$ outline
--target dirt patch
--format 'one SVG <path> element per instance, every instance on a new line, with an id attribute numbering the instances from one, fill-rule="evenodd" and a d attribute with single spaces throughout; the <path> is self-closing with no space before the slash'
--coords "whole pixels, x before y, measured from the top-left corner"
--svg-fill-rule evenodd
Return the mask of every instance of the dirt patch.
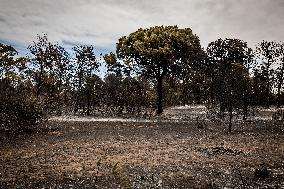
<path id="1" fill-rule="evenodd" d="M 4 133 L 0 133 L 0 188 L 124 188 L 152 188 L 204 188 L 221 187 L 233 188 L 244 185 L 256 187 L 264 186 L 275 187 L 284 185 L 284 131 L 270 132 L 269 127 L 279 127 L 273 122 L 266 122 L 260 127 L 260 122 L 246 123 L 235 123 L 234 134 L 227 134 L 224 129 L 224 125 L 219 125 L 209 121 L 204 121 L 205 127 L 198 127 L 198 121 L 186 122 L 182 123 L 176 122 L 75 122 L 65 122 L 51 121 L 48 126 L 53 130 L 43 133 L 37 133 L 8 136 Z M 255 170 L 260 169 L 264 164 L 272 175 L 265 179 L 255 179 Z"/>

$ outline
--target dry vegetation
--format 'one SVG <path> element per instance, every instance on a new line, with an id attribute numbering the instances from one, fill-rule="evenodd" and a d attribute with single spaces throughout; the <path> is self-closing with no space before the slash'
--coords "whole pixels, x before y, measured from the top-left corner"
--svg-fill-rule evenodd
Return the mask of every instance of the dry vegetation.
<path id="1" fill-rule="evenodd" d="M 119 39 L 116 48 L 116 52 L 98 56 L 94 46 L 81 44 L 67 50 L 56 42 L 50 42 L 46 34 L 39 35 L 29 46 L 27 57 L 20 57 L 14 47 L 0 43 L 0 188 L 147 188 L 284 188 L 284 123 L 284 109 L 279 108 L 284 105 L 284 44 L 280 42 L 262 40 L 253 51 L 244 40 L 234 38 L 218 39 L 209 43 L 207 48 L 201 46 L 199 38 L 190 28 L 178 28 L 178 26 L 154 26 L 147 28 L 141 28 Z M 207 105 L 174 107 L 183 104 L 203 104 Z M 102 65 L 106 70 L 105 75 L 98 74 Z M 262 110 L 273 106 L 278 108 Z M 46 122 L 47 116 L 54 116 Z"/>
<path id="2" fill-rule="evenodd" d="M 243 122 L 235 121 L 234 130 L 230 135 L 226 131 L 226 125 L 210 121 L 196 121 L 178 122 L 75 122 L 50 121 L 47 129 L 40 132 L 16 134 L 1 132 L 0 137 L 0 188 L 225 188 L 284 188 L 284 130 L 283 121 L 266 121 L 260 120 Z"/>

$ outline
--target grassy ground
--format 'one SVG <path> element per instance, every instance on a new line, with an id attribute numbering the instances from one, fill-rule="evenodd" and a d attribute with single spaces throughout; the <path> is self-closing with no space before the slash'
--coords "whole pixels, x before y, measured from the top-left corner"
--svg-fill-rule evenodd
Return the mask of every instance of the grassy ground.
<path id="1" fill-rule="evenodd" d="M 152 188 L 248 188 L 252 187 L 267 188 L 284 188 L 284 126 L 283 122 L 268 121 L 234 122 L 234 130 L 232 134 L 227 134 L 225 125 L 208 121 L 191 121 L 183 123 L 173 122 L 140 123 L 106 122 L 68 122 L 50 121 L 48 125 L 50 129 L 37 133 L 31 133 L 13 134 L 5 132 L 0 132 L 0 188 Z"/>

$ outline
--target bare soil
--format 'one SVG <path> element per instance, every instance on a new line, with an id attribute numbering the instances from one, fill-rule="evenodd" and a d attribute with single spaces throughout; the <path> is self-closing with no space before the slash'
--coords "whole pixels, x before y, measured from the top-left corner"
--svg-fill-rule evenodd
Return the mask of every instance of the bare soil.
<path id="1" fill-rule="evenodd" d="M 86 122 L 58 121 L 48 121 L 48 128 L 34 133 L 18 133 L 0 132 L 0 188 L 111 188 L 253 188 L 284 188 L 284 126 L 283 121 L 262 120 L 248 121 L 235 121 L 233 133 L 228 134 L 224 123 L 214 122 L 207 120 L 199 121 L 173 122 L 104 122 L 90 121 Z"/>

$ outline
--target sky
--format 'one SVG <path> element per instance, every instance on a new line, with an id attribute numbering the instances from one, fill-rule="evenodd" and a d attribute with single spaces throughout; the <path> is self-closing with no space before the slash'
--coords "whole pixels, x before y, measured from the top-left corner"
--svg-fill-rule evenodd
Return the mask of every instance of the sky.
<path id="1" fill-rule="evenodd" d="M 48 35 L 50 41 L 57 42 L 64 47 L 69 50 L 76 45 L 83 44 L 94 45 L 96 49 L 97 53 L 106 53 L 111 51 L 115 51 L 116 44 L 119 38 L 134 32 L 138 29 L 159 25 L 176 25 L 181 28 L 191 28 L 196 35 L 199 36 L 202 45 L 205 49 L 209 43 L 219 38 L 238 38 L 248 42 L 249 46 L 254 47 L 259 42 L 263 40 L 269 40 L 284 41 L 284 0 L 0 0 L 0 42 L 14 46 L 22 55 L 28 52 L 26 48 L 32 41 L 36 40 L 36 35 L 44 33 Z"/>

